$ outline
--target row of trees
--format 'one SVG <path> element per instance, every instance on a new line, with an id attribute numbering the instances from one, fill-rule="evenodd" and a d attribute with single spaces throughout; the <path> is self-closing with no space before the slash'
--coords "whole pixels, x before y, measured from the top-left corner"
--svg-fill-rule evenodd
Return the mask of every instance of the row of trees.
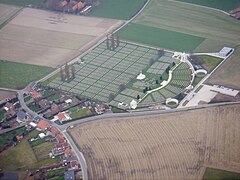
<path id="1" fill-rule="evenodd" d="M 70 81 L 74 79 L 75 77 L 75 68 L 73 64 L 69 65 L 66 63 L 65 66 L 60 68 L 60 72 L 61 80 L 64 81 Z"/>
<path id="2" fill-rule="evenodd" d="M 116 34 L 111 33 L 111 34 L 107 36 L 106 45 L 108 50 L 112 50 L 113 51 L 118 47 L 120 42 L 119 38 L 120 37 Z"/>

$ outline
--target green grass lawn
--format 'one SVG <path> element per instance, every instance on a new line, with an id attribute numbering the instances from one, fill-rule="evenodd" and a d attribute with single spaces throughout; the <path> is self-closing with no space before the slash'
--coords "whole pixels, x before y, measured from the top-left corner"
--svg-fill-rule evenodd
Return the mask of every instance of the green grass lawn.
<path id="1" fill-rule="evenodd" d="M 52 96 L 50 96 L 46 99 L 49 101 L 55 101 L 59 99 L 60 97 L 61 99 L 61 95 L 57 94 L 56 94 Z"/>
<path id="2" fill-rule="evenodd" d="M 209 56 L 197 56 L 200 57 L 203 62 L 203 65 L 207 67 L 207 68 L 210 72 L 217 67 L 217 66 L 223 59 L 215 57 Z"/>
<path id="3" fill-rule="evenodd" d="M 31 147 L 26 139 L 23 139 L 18 145 L 14 147 L 10 147 L 9 149 L 5 151 L 0 154 L 0 167 L 5 171 L 23 170 L 31 168 L 32 166 L 37 160 L 31 148 Z"/>
<path id="4" fill-rule="evenodd" d="M 94 16 L 106 18 L 121 19 L 125 20 L 129 19 L 139 11 L 144 4 L 145 2 L 145 0 L 130 0 L 132 1 L 126 0 L 102 0 L 99 6 L 90 13 L 90 16 Z"/>
<path id="5" fill-rule="evenodd" d="M 178 0 L 176 1 L 181 1 L 190 3 L 204 6 L 215 8 L 226 11 L 229 11 L 236 8 L 240 7 L 240 1 L 238 0 L 227 0 L 229 1 L 223 0 Z"/>
<path id="6" fill-rule="evenodd" d="M 20 89 L 24 87 L 29 83 L 31 82 L 39 79 L 51 72 L 53 69 L 49 67 L 40 66 L 24 64 L 0 60 L 0 87 L 13 88 L 15 89 L 18 88 Z"/>
<path id="7" fill-rule="evenodd" d="M 49 180 L 49 178 L 51 178 L 56 177 L 56 178 L 60 176 L 64 175 L 65 169 L 66 168 L 58 168 L 60 169 L 51 170 L 45 173 L 45 174 Z"/>
<path id="8" fill-rule="evenodd" d="M 36 138 L 40 132 L 36 130 L 31 131 L 30 133 L 28 133 L 27 137 L 31 139 L 32 138 Z"/>
<path id="9" fill-rule="evenodd" d="M 92 113 L 90 109 L 86 108 L 83 109 L 78 107 L 75 107 L 70 109 L 71 113 L 72 120 L 73 119 L 79 118 L 91 115 Z"/>
<path id="10" fill-rule="evenodd" d="M 18 129 L 2 134 L 1 133 L 0 140 L 0 147 L 3 147 L 5 143 L 9 142 L 7 141 L 12 141 L 13 137 L 18 135 L 22 135 L 25 130 L 24 130 L 25 128 L 23 127 Z"/>
<path id="11" fill-rule="evenodd" d="M 49 156 L 50 151 L 52 150 L 53 146 L 51 143 L 47 142 L 42 142 L 37 145 L 33 147 L 33 150 L 38 160 L 42 160 L 48 158 Z"/>
<path id="12" fill-rule="evenodd" d="M 221 170 L 211 168 L 207 168 L 204 174 L 203 179 L 204 180 L 239 180 L 240 178 L 240 173 L 237 173 Z"/>
<path id="13" fill-rule="evenodd" d="M 45 142 L 45 139 L 41 139 L 31 142 L 31 145 L 32 147 L 37 146 Z"/>
<path id="14" fill-rule="evenodd" d="M 181 33 L 158 28 L 154 28 L 154 27 L 137 24 L 131 24 L 124 27 L 124 28 L 119 31 L 119 34 L 120 38 L 145 44 L 151 45 L 177 51 L 185 51 L 187 52 L 192 51 L 202 42 L 203 42 L 204 38 L 199 37 Z"/>
<path id="15" fill-rule="evenodd" d="M 0 3 L 12 5 L 21 6 L 30 5 L 28 4 L 36 5 L 40 5 L 42 2 L 42 0 L 0 0 Z"/>
<path id="16" fill-rule="evenodd" d="M 6 111 L 4 109 L 0 109 L 0 120 L 1 122 L 4 118 L 4 115 Z"/>

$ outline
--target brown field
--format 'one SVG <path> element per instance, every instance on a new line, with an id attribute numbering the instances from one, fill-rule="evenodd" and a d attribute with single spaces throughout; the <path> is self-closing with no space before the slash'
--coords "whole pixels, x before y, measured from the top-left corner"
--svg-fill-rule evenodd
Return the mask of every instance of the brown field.
<path id="1" fill-rule="evenodd" d="M 202 179 L 206 167 L 211 167 L 233 171 L 240 172 L 240 158 L 239 154 L 240 144 L 240 112 L 240 105 L 227 105 L 229 106 L 214 107 L 202 109 L 162 115 L 146 116 L 97 121 L 82 124 L 71 130 L 71 133 L 84 155 L 86 159 L 88 167 L 89 179 L 137 179 L 141 180 L 150 179 Z"/>
<path id="2" fill-rule="evenodd" d="M 24 63 L 47 66 L 57 67 L 77 56 L 86 45 L 94 44 L 97 38 L 102 36 L 109 31 L 119 26 L 123 22 L 109 19 L 94 18 L 77 16 L 35 9 L 25 8 L 22 12 L 3 28 L 0 33 L 0 59 Z"/>
<path id="3" fill-rule="evenodd" d="M 7 20 L 13 15 L 21 8 L 13 6 L 2 4 L 0 4 L 0 24 L 1 24 Z"/>
<path id="4" fill-rule="evenodd" d="M 6 98 L 8 98 L 14 95 L 16 95 L 16 93 L 14 92 L 8 91 L 4 91 L 0 90 L 0 101 Z"/>
<path id="5" fill-rule="evenodd" d="M 226 86 L 235 88 L 240 89 L 240 73 L 239 69 L 240 65 L 240 46 L 238 46 L 235 50 L 234 54 L 228 59 L 227 59 L 221 67 L 213 73 L 211 77 L 208 79 L 207 83 L 212 84 L 217 84 L 224 85 Z"/>

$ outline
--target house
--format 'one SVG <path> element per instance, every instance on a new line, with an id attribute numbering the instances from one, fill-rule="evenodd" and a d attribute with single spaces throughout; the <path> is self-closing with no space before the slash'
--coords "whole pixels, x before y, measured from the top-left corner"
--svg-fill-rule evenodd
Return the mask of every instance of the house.
<path id="1" fill-rule="evenodd" d="M 69 147 L 65 149 L 65 156 L 66 158 L 71 156 L 72 154 L 71 148 Z"/>
<path id="2" fill-rule="evenodd" d="M 46 109 L 50 107 L 50 102 L 48 100 L 44 99 L 43 99 L 38 102 L 40 103 L 38 103 L 41 108 L 42 109 Z"/>
<path id="3" fill-rule="evenodd" d="M 54 137 L 58 136 L 56 135 L 59 134 L 59 130 L 55 127 L 52 127 L 50 130 L 50 131 L 54 136 Z"/>
<path id="4" fill-rule="evenodd" d="M 5 110 L 7 111 L 15 109 L 14 105 L 12 103 L 8 102 L 7 102 L 4 107 Z"/>
<path id="5" fill-rule="evenodd" d="M 62 143 L 66 142 L 66 140 L 64 136 L 60 134 L 56 134 L 58 135 L 55 137 L 58 143 Z"/>
<path id="6" fill-rule="evenodd" d="M 69 144 L 68 143 L 64 141 L 63 143 L 57 144 L 55 145 L 55 149 L 62 150 L 64 150 L 68 148 L 69 146 Z"/>
<path id="7" fill-rule="evenodd" d="M 21 136 L 16 136 L 17 140 L 19 141 L 23 139 L 25 137 Z"/>
<path id="8" fill-rule="evenodd" d="M 53 115 L 59 113 L 60 109 L 58 105 L 54 103 L 51 105 L 51 114 Z"/>
<path id="9" fill-rule="evenodd" d="M 47 121 L 43 120 L 41 120 L 37 123 L 37 127 L 41 130 L 43 131 L 47 129 L 50 125 Z"/>
<path id="10" fill-rule="evenodd" d="M 29 125 L 34 128 L 38 127 L 37 126 L 37 124 L 33 122 L 30 122 Z"/>
<path id="11" fill-rule="evenodd" d="M 78 163 L 78 161 L 77 160 L 73 160 L 69 162 L 69 170 L 77 170 L 79 168 Z"/>
<path id="12" fill-rule="evenodd" d="M 39 138 L 42 139 L 46 137 L 45 133 L 42 133 L 38 134 Z"/>
<path id="13" fill-rule="evenodd" d="M 95 112 L 98 114 L 103 114 L 105 112 L 105 108 L 103 104 L 99 105 L 98 103 L 95 108 Z"/>
<path id="14" fill-rule="evenodd" d="M 75 180 L 75 174 L 73 170 L 69 170 L 71 171 L 66 171 L 64 174 L 64 180 Z"/>
<path id="15" fill-rule="evenodd" d="M 41 97 L 42 99 L 42 97 L 41 93 L 38 92 L 34 90 L 32 92 L 31 90 L 31 94 L 30 92 L 32 98 L 35 100 L 39 100 Z"/>
<path id="16" fill-rule="evenodd" d="M 5 113 L 5 117 L 8 119 L 13 117 L 16 116 L 17 112 L 13 109 L 11 109 Z"/>
<path id="17" fill-rule="evenodd" d="M 16 119 L 18 123 L 22 123 L 27 121 L 28 119 L 28 117 L 26 113 L 22 111 L 19 111 L 17 114 L 17 119 Z"/>
<path id="18" fill-rule="evenodd" d="M 72 99 L 68 99 L 66 100 L 65 101 L 66 104 L 71 104 L 72 103 Z"/>
<path id="19" fill-rule="evenodd" d="M 59 112 L 57 115 L 57 119 L 60 120 L 61 124 L 62 123 L 65 121 L 71 120 L 72 119 L 67 112 Z"/>
<path id="20" fill-rule="evenodd" d="M 64 150 L 59 150 L 55 148 L 51 150 L 52 154 L 54 157 L 59 156 L 64 154 Z"/>

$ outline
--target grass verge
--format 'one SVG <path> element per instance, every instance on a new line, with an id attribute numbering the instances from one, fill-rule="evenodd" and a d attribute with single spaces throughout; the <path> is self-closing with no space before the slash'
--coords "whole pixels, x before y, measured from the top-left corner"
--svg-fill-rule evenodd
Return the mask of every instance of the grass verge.
<path id="1" fill-rule="evenodd" d="M 228 180 L 232 179 L 230 180 L 235 180 L 240 179 L 240 173 L 236 173 L 222 170 L 210 168 L 207 168 L 204 174 L 203 179 L 204 180 Z"/>
<path id="2" fill-rule="evenodd" d="M 49 67 L 48 67 L 33 65 L 18 63 L 8 61 L 4 61 L 0 60 L 0 87 L 19 89 L 23 88 L 25 86 L 29 83 L 33 81 L 37 80 L 51 72 L 53 69 Z"/>

